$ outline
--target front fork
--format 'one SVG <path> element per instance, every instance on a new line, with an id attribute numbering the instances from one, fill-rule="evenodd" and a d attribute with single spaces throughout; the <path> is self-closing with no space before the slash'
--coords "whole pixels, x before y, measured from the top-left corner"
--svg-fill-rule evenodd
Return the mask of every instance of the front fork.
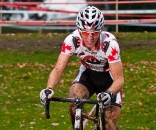
<path id="1" fill-rule="evenodd" d="M 81 108 L 77 108 L 76 111 L 75 118 L 75 122 L 74 126 L 75 130 L 80 130 L 81 126 L 82 113 L 82 109 Z"/>
<path id="2" fill-rule="evenodd" d="M 75 117 L 74 130 L 81 130 L 82 129 L 83 130 L 82 119 L 82 103 L 81 103 L 79 98 L 77 98 L 76 101 L 76 110 Z"/>

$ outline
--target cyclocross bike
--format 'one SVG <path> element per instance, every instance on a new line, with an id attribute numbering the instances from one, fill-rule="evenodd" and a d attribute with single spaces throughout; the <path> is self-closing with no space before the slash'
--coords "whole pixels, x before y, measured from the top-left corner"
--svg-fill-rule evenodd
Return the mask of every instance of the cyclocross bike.
<path id="1" fill-rule="evenodd" d="M 85 99 L 75 98 L 66 98 L 54 97 L 50 98 L 52 99 L 48 99 L 46 100 L 45 109 L 45 114 L 47 119 L 51 118 L 50 117 L 49 110 L 50 105 L 50 101 L 65 102 L 74 102 L 76 104 L 76 108 L 75 121 L 74 130 L 84 130 L 87 125 L 89 121 L 89 120 L 93 121 L 94 127 L 93 125 L 93 130 L 105 130 L 105 126 L 104 113 L 104 106 L 100 99 L 96 100 Z M 89 114 L 84 113 L 82 108 L 84 103 L 93 104 L 95 104 L 91 110 Z M 83 122 L 83 125 L 81 125 L 81 122 Z"/>

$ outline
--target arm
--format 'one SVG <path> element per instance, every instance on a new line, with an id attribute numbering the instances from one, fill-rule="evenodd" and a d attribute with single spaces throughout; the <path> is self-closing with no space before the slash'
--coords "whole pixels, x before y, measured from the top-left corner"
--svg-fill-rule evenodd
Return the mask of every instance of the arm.
<path id="1" fill-rule="evenodd" d="M 112 95 L 116 95 L 122 88 L 124 83 L 123 71 L 122 62 L 120 61 L 121 62 L 110 63 L 109 65 L 110 69 L 110 73 L 111 73 L 113 79 L 113 83 L 112 84 L 108 90 L 109 91 L 110 91 L 114 94 Z"/>
<path id="2" fill-rule="evenodd" d="M 51 72 L 48 79 L 47 87 L 54 89 L 55 89 L 55 88 L 59 83 L 62 75 L 68 63 L 71 56 L 64 54 L 61 53 L 59 56 L 55 67 Z"/>

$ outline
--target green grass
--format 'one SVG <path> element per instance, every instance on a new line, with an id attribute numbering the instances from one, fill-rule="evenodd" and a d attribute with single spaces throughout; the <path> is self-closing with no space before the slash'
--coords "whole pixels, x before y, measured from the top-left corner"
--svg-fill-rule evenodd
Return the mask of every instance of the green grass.
<path id="1" fill-rule="evenodd" d="M 72 130 L 68 114 L 68 103 L 57 103 L 55 102 L 51 103 L 50 113 L 51 117 L 48 121 L 45 117 L 44 111 L 40 102 L 39 95 L 40 90 L 46 87 L 47 79 L 49 74 L 51 70 L 54 66 L 59 53 L 53 52 L 40 51 L 32 52 L 25 52 L 1 50 L 0 53 L 0 104 L 0 129 L 7 130 L 31 130 L 29 129 L 38 130 Z M 124 72 L 125 82 L 123 92 L 123 105 L 121 114 L 120 118 L 118 122 L 118 126 L 120 130 L 156 130 L 155 126 L 156 122 L 156 105 L 155 101 L 156 97 L 156 48 L 152 46 L 150 47 L 124 48 L 121 51 L 121 55 L 124 68 Z M 69 87 L 74 77 L 80 62 L 74 56 L 68 66 L 63 76 L 59 86 L 55 91 L 55 96 L 61 96 L 66 97 L 68 93 Z M 132 38 L 134 37 L 134 34 L 128 34 L 128 33 L 124 36 L 118 35 L 116 36 L 120 39 L 124 38 L 128 40 L 128 36 Z M 156 35 L 154 33 L 146 37 L 153 39 L 151 38 Z M 140 34 L 138 33 L 139 37 L 145 37 Z M 89 125 L 87 130 L 91 129 Z"/>
<path id="2" fill-rule="evenodd" d="M 124 72 L 125 82 L 123 91 L 124 95 L 123 102 L 123 109 L 121 114 L 119 123 L 119 127 L 124 130 L 130 129 L 131 130 L 156 130 L 155 126 L 156 120 L 154 117 L 156 116 L 156 106 L 155 102 L 156 94 L 156 58 L 155 60 L 156 53 L 156 49 L 153 47 L 147 47 L 149 48 L 139 49 L 134 49 L 136 48 L 124 50 L 121 54 L 124 67 Z"/>
<path id="3" fill-rule="evenodd" d="M 137 32 L 139 33 L 135 32 L 135 33 L 128 32 L 126 33 L 113 33 L 116 37 L 117 39 L 124 40 L 150 40 L 155 39 L 156 35 L 156 32 L 150 33 L 152 32 Z"/>

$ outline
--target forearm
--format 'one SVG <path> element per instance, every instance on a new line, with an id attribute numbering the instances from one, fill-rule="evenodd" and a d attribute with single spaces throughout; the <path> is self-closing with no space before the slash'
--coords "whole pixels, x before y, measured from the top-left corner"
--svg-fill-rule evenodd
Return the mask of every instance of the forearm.
<path id="1" fill-rule="evenodd" d="M 121 78 L 114 80 L 112 84 L 108 90 L 109 91 L 110 91 L 114 94 L 112 95 L 116 95 L 123 87 L 124 83 L 124 79 L 122 76 Z"/>
<path id="2" fill-rule="evenodd" d="M 62 73 L 55 68 L 54 68 L 50 74 L 48 79 L 47 86 L 48 87 L 54 89 L 55 89 L 58 84 L 59 84 L 62 74 Z"/>
<path id="3" fill-rule="evenodd" d="M 115 63 L 109 64 L 110 66 L 110 72 L 113 79 L 113 83 L 112 84 L 108 90 L 109 91 L 110 91 L 114 94 L 112 95 L 116 95 L 122 88 L 124 84 L 124 78 L 123 73 L 122 69 L 123 71 L 122 63 L 121 62 L 117 62 Z"/>
<path id="4" fill-rule="evenodd" d="M 68 55 L 60 54 L 57 62 L 55 67 L 51 72 L 48 79 L 47 87 L 49 87 L 53 89 L 57 88 L 56 87 L 59 83 L 62 75 L 67 65 L 70 58 L 70 56 Z"/>

